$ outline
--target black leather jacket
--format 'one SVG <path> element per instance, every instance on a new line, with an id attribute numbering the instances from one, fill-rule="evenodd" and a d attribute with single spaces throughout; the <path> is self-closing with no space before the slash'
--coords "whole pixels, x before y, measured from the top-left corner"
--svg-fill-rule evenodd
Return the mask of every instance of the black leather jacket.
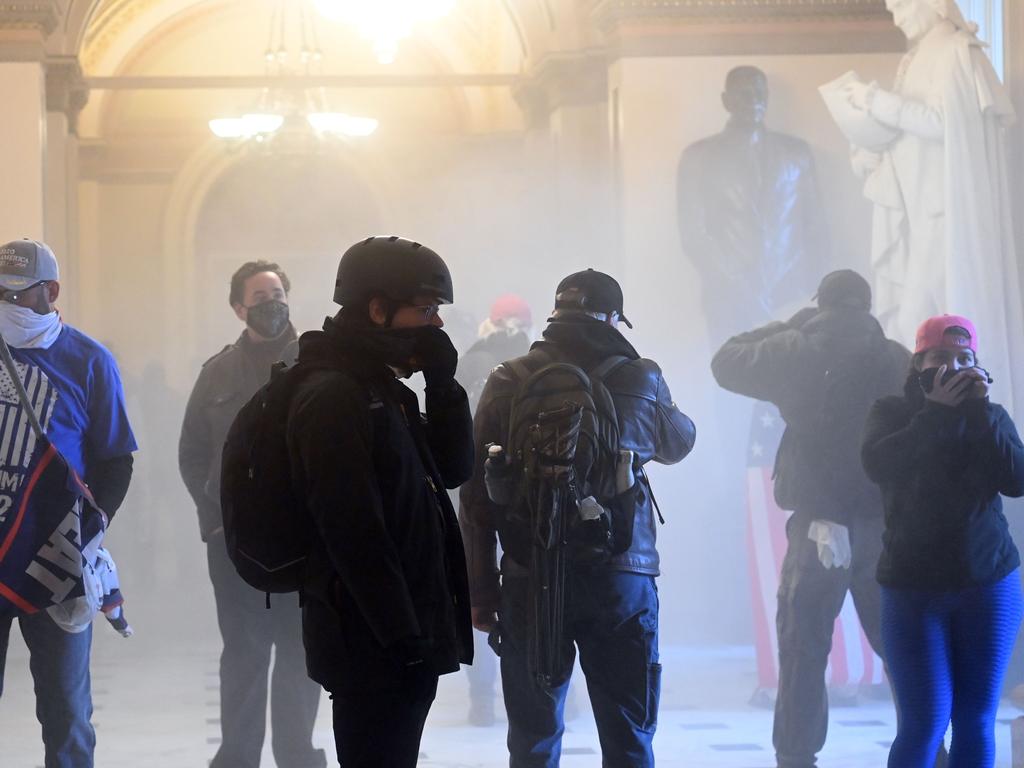
<path id="1" fill-rule="evenodd" d="M 681 461 L 692 450 L 695 440 L 695 424 L 675 406 L 658 364 L 640 356 L 615 328 L 585 315 L 553 320 L 543 334 L 544 340 L 536 343 L 522 360 L 532 370 L 551 360 L 570 362 L 589 371 L 611 356 L 625 356 L 631 361 L 614 370 L 604 381 L 614 401 L 619 422 L 621 449 L 632 450 L 643 465 L 653 460 L 666 465 Z M 486 494 L 483 470 L 487 443 L 505 443 L 511 403 L 519 383 L 504 364 L 495 369 L 485 386 L 476 414 L 474 436 L 476 459 L 473 478 L 462 488 L 460 517 L 467 554 L 472 602 L 475 607 L 494 608 L 498 603 L 498 570 L 496 560 L 496 509 Z M 638 493 L 631 548 L 608 563 L 611 569 L 654 575 L 659 573 L 659 558 L 656 546 L 656 526 L 650 494 Z"/>

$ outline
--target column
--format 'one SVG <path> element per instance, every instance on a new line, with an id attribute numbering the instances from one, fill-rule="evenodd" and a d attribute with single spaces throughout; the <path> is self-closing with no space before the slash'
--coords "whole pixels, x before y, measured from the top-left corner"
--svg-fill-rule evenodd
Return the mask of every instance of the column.
<path id="1" fill-rule="evenodd" d="M 4 116 L 0 123 L 0 165 L 4 170 L 4 182 L 0 187 L 0 241 L 22 237 L 45 238 L 46 230 L 45 192 L 46 187 L 47 127 L 45 96 L 45 39 L 56 28 L 58 19 L 58 3 L 46 2 L 0 5 L 0 101 L 4 106 Z"/>

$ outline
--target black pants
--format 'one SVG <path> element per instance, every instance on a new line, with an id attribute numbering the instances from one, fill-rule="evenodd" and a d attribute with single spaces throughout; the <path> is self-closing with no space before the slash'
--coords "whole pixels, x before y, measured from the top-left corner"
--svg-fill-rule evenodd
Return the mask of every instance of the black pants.
<path id="1" fill-rule="evenodd" d="M 341 768 L 416 768 L 424 724 L 436 694 L 438 676 L 422 665 L 408 669 L 399 679 L 383 681 L 376 688 L 359 694 L 333 694 L 333 719 L 338 761 Z"/>
<path id="2" fill-rule="evenodd" d="M 220 705 L 222 742 L 210 768 L 258 768 L 265 735 L 269 669 L 273 648 L 274 658 L 270 697 L 273 754 L 279 768 L 325 768 L 325 753 L 312 747 L 312 734 L 320 697 L 320 688 L 306 673 L 300 612 L 297 595 L 274 595 L 268 611 L 265 595 L 245 584 L 237 574 L 227 555 L 223 537 L 221 533 L 210 539 L 208 546 L 208 564 L 215 595 L 218 621 L 224 645 L 220 661 Z"/>
<path id="3" fill-rule="evenodd" d="M 881 591 L 874 575 L 882 546 L 883 520 L 879 518 L 855 521 L 849 527 L 853 563 L 849 569 L 825 569 L 818 559 L 817 544 L 807 538 L 810 521 L 793 516 L 787 526 L 788 547 L 783 564 L 778 595 L 777 625 L 779 652 L 779 686 L 775 709 L 773 739 L 779 768 L 811 768 L 816 765 L 816 756 L 825 744 L 828 725 L 828 701 L 825 679 L 835 620 L 842 608 L 847 592 L 851 592 L 864 633 L 875 652 L 882 658 L 881 627 Z"/>

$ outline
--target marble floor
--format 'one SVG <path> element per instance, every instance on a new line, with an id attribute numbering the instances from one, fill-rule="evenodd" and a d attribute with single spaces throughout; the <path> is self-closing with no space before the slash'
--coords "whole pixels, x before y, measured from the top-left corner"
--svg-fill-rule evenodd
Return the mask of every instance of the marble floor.
<path id="1" fill-rule="evenodd" d="M 126 640 L 97 625 L 93 669 L 98 768 L 179 768 L 206 766 L 219 740 L 217 669 L 217 647 L 212 641 L 184 642 L 156 651 L 134 638 Z M 747 648 L 702 649 L 671 647 L 663 649 L 665 679 L 656 749 L 659 766 L 695 768 L 773 768 L 770 712 L 747 704 L 754 682 L 753 653 Z M 444 678 L 423 739 L 420 765 L 450 768 L 496 768 L 507 765 L 502 708 L 498 700 L 498 722 L 490 728 L 467 725 L 467 686 L 462 674 Z M 833 707 L 829 742 L 819 761 L 823 768 L 876 768 L 883 765 L 894 730 L 894 717 L 890 701 L 863 696 L 855 706 Z M 15 630 L 9 659 L 4 695 L 0 702 L 0 765 L 4 768 L 35 768 L 43 765 L 25 649 Z M 573 693 L 573 712 L 565 735 L 563 766 L 600 766 L 598 742 L 586 700 L 585 689 L 581 684 Z M 1007 704 L 1000 713 L 997 766 L 1010 767 L 1010 721 L 1021 713 Z M 314 740 L 329 752 L 332 745 L 329 702 L 324 696 Z M 268 747 L 264 754 L 263 767 L 275 766 Z"/>

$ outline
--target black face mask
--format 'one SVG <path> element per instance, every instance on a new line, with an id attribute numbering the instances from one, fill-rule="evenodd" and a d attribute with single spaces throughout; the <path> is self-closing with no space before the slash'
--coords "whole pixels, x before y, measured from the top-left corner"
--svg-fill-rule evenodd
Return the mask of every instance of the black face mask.
<path id="1" fill-rule="evenodd" d="M 249 328 L 265 339 L 274 339 L 278 337 L 289 327 L 289 308 L 287 304 L 278 300 L 271 299 L 267 301 L 248 307 L 246 323 Z"/>

